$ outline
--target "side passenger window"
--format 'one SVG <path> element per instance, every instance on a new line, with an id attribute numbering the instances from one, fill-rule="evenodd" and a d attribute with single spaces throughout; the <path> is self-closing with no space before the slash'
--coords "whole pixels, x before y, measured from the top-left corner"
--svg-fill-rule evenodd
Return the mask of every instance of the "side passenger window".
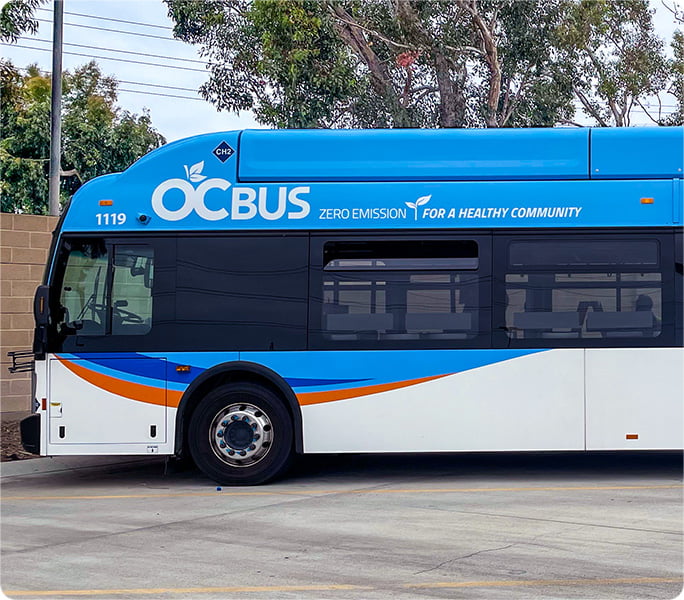
<path id="1" fill-rule="evenodd" d="M 654 338 L 660 336 L 663 307 L 659 244 L 657 240 L 545 240 L 535 241 L 512 241 L 508 247 L 508 267 L 505 276 L 506 307 L 505 316 L 506 331 L 510 339 L 573 339 Z"/>
<path id="2" fill-rule="evenodd" d="M 472 340 L 480 333 L 479 264 L 478 243 L 471 240 L 379 240 L 375 241 L 335 241 L 324 244 L 320 337 L 327 347 L 355 347 L 427 346 L 459 340 Z"/>

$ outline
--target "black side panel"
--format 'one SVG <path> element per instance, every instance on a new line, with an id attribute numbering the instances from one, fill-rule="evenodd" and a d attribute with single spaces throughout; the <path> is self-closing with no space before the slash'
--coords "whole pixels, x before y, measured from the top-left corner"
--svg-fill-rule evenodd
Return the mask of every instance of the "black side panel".
<path id="1" fill-rule="evenodd" d="M 235 351 L 260 350 L 306 350 L 307 293 L 308 279 L 308 235 L 250 235 L 225 237 L 182 237 L 178 239 L 177 252 L 176 335 L 174 349 L 205 351 L 229 349 Z"/>

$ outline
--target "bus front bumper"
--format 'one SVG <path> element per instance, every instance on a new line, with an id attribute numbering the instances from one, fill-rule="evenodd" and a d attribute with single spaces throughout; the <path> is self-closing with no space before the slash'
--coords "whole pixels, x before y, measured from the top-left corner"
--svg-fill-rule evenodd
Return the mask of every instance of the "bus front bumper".
<path id="1" fill-rule="evenodd" d="M 35 454 L 40 454 L 40 431 L 41 419 L 39 414 L 32 414 L 21 421 L 20 426 L 21 442 L 24 449 L 28 452 Z"/>

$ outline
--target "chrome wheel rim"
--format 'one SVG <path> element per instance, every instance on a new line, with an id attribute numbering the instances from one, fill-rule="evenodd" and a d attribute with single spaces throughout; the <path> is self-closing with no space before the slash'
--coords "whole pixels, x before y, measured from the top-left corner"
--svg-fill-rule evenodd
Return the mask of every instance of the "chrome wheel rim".
<path id="1" fill-rule="evenodd" d="M 247 403 L 235 403 L 224 408 L 216 414 L 211 423 L 209 430 L 209 441 L 213 452 L 222 461 L 233 467 L 246 467 L 254 465 L 263 459 L 271 449 L 273 437 L 273 425 L 267 414 L 257 406 Z"/>

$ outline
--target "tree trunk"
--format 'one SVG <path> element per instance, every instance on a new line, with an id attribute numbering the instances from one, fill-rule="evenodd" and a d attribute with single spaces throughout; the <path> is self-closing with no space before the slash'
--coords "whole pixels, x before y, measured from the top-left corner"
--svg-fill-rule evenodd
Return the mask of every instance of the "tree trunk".
<path id="1" fill-rule="evenodd" d="M 351 15 L 338 4 L 329 2 L 328 6 L 335 17 L 334 26 L 341 38 L 363 62 L 369 69 L 371 84 L 378 95 L 386 100 L 389 109 L 396 127 L 410 127 L 414 126 L 405 107 L 403 106 L 391 80 L 391 76 L 386 67 L 379 59 L 368 43 L 360 27 L 355 26 L 355 22 Z"/>

